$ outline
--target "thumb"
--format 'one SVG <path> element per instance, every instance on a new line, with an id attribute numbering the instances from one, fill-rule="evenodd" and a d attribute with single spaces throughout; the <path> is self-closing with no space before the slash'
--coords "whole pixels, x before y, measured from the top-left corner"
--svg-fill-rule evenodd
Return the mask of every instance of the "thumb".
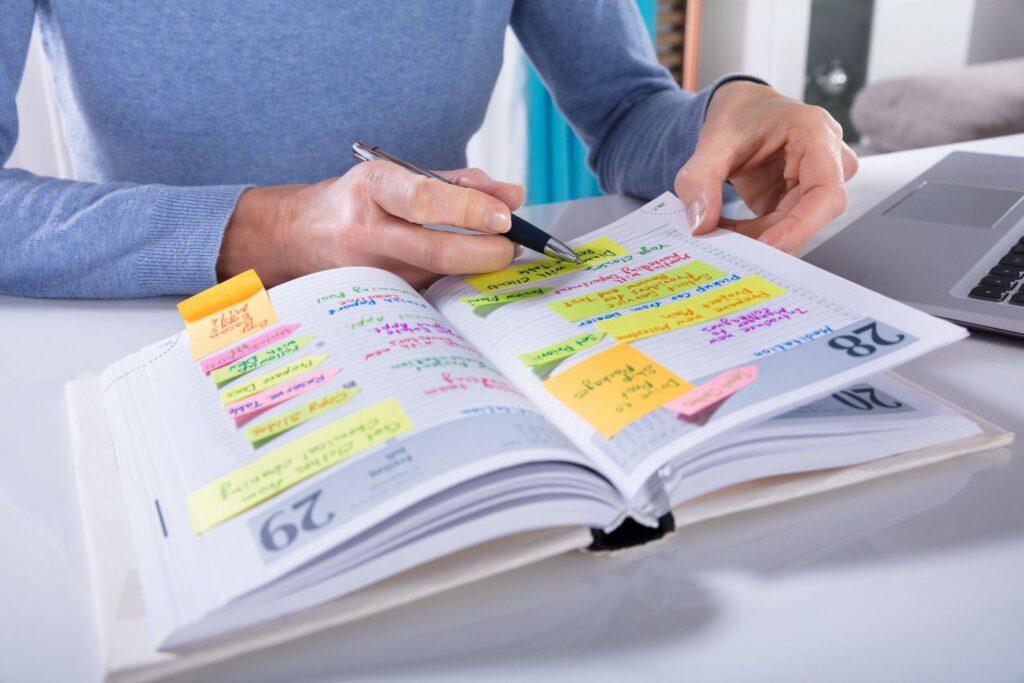
<path id="1" fill-rule="evenodd" d="M 722 188 L 729 175 L 730 169 L 724 154 L 709 151 L 707 146 L 698 144 L 694 153 L 676 175 L 674 187 L 677 194 L 684 206 L 692 234 L 698 235 L 710 232 L 717 226 L 720 218 L 722 205 Z"/>

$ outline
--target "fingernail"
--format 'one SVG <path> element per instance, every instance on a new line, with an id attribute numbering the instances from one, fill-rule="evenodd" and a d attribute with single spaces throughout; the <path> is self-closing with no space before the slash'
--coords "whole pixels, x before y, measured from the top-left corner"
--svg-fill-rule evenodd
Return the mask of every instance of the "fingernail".
<path id="1" fill-rule="evenodd" d="M 701 226 L 706 215 L 706 209 L 702 200 L 696 199 L 687 206 L 686 213 L 691 234 L 695 233 L 697 229 Z"/>
<path id="2" fill-rule="evenodd" d="M 510 229 L 511 225 L 510 214 L 507 212 L 492 209 L 487 211 L 485 216 L 484 227 L 489 231 L 497 233 L 505 233 Z"/>
<path id="3" fill-rule="evenodd" d="M 524 247 L 518 244 L 514 244 L 514 253 L 513 260 L 516 260 L 521 257 L 524 252 Z"/>

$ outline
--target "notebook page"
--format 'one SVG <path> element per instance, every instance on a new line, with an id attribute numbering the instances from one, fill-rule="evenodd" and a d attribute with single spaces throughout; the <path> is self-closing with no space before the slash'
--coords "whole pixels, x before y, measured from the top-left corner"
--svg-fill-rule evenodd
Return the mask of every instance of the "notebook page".
<path id="1" fill-rule="evenodd" d="M 119 460 L 129 458 L 135 467 L 154 468 L 151 499 L 138 501 L 133 511 L 165 550 L 163 562 L 170 572 L 208 565 L 220 600 L 228 600 L 278 577 L 411 503 L 489 471 L 528 462 L 555 460 L 586 465 L 588 461 L 459 333 L 399 277 L 373 268 L 347 268 L 318 274 L 272 289 L 270 296 L 281 325 L 295 327 L 286 338 L 300 348 L 218 387 L 193 358 L 183 333 L 146 348 L 110 367 L 101 382 L 110 411 L 130 415 L 115 432 Z M 368 416 L 351 426 L 353 453 L 300 479 L 277 482 L 275 492 L 242 509 L 219 510 L 227 515 L 197 532 L 190 496 L 210 484 L 360 416 Z M 301 392 L 252 416 L 239 411 L 261 394 L 288 386 L 293 381 Z M 395 431 L 368 444 L 358 439 L 376 426 L 392 425 Z M 259 377 L 284 372 L 289 378 L 262 391 Z M 310 417 L 298 409 L 310 405 L 322 406 Z M 196 585 L 194 576 L 181 584 Z"/>
<path id="2" fill-rule="evenodd" d="M 668 192 L 628 216 L 572 242 L 575 248 L 605 239 L 584 270 L 521 266 L 537 259 L 524 255 L 508 274 L 478 278 L 444 278 L 429 289 L 426 297 L 506 376 L 540 407 L 622 490 L 635 493 L 656 470 L 677 455 L 715 435 L 806 402 L 967 335 L 964 330 L 859 287 L 755 241 L 725 230 L 697 238 L 690 236 L 682 204 Z M 658 406 L 737 369 L 757 378 L 697 419 L 689 420 Z M 630 394 L 643 389 L 638 402 Z"/>

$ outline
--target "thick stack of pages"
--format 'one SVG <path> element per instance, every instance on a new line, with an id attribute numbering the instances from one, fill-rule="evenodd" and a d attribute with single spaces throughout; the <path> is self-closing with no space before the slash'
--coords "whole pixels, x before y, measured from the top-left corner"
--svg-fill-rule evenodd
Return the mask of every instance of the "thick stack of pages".
<path id="1" fill-rule="evenodd" d="M 965 336 L 965 332 L 728 231 L 692 239 L 677 200 L 669 194 L 576 242 L 586 267 L 526 258 L 501 273 L 441 280 L 422 296 L 393 274 L 361 267 L 322 272 L 270 290 L 277 326 L 254 333 L 224 365 L 194 358 L 184 332 L 112 364 L 99 379 L 68 385 L 72 431 L 101 625 L 111 671 L 140 678 L 244 652 L 571 548 L 613 536 L 623 523 L 663 530 L 682 523 L 830 488 L 1006 442 L 1010 435 L 880 372 Z M 124 619 L 110 607 L 136 566 L 144 604 Z M 148 635 L 124 627 L 145 619 Z"/>

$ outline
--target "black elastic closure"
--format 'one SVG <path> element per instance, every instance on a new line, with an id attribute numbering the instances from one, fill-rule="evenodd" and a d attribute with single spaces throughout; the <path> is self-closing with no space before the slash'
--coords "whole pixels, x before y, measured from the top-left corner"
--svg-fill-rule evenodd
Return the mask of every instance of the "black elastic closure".
<path id="1" fill-rule="evenodd" d="M 675 530 L 674 518 L 671 513 L 667 513 L 659 518 L 657 527 L 653 528 L 640 524 L 631 518 L 626 518 L 620 525 L 610 532 L 606 533 L 596 529 L 591 530 L 593 541 L 587 550 L 594 551 L 612 551 L 642 545 L 662 538 Z"/>

